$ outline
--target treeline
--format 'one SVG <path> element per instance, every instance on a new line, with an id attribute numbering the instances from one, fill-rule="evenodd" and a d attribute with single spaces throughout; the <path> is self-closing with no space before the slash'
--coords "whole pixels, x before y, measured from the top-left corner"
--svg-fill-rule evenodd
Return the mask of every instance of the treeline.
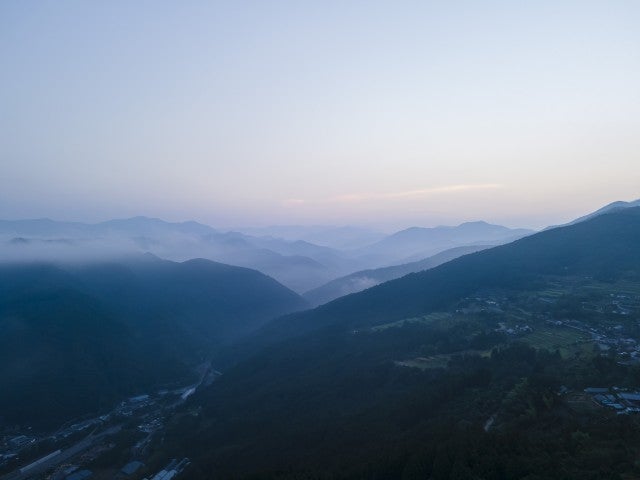
<path id="1" fill-rule="evenodd" d="M 285 344 L 226 373 L 207 394 L 193 400 L 204 407 L 200 415 L 183 417 L 165 436 L 165 447 L 174 454 L 190 455 L 194 462 L 190 478 L 478 478 L 487 479 L 532 478 L 617 478 L 620 473 L 639 472 L 634 462 L 640 439 L 636 417 L 617 418 L 613 415 L 576 415 L 556 392 L 560 384 L 581 385 L 593 379 L 600 381 L 632 381 L 636 372 L 599 356 L 577 370 L 574 360 L 563 360 L 557 352 L 540 351 L 519 343 L 494 348 L 488 359 L 473 355 L 453 355 L 447 369 L 421 370 L 396 366 L 393 362 L 403 346 L 442 348 L 445 333 L 410 325 L 369 335 L 336 335 Z M 448 331 L 467 345 L 476 338 L 491 338 L 486 332 L 465 335 L 463 326 Z M 483 428 L 491 416 L 495 420 L 488 432 Z"/>

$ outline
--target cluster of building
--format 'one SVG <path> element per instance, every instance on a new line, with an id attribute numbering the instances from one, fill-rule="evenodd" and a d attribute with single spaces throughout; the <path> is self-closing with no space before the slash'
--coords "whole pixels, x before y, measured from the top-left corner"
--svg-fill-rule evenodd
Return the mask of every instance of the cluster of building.
<path id="1" fill-rule="evenodd" d="M 7 446 L 11 449 L 16 451 L 21 449 L 36 442 L 36 438 L 31 436 L 23 435 L 18 435 L 7 440 Z"/>
<path id="2" fill-rule="evenodd" d="M 604 314 L 612 314 L 616 315 L 627 316 L 639 311 L 640 311 L 640 296 L 617 292 L 618 293 L 610 293 L 607 297 L 602 299 L 582 302 L 582 306 L 583 310 Z"/>
<path id="3" fill-rule="evenodd" d="M 28 457 L 31 448 L 43 440 L 54 440 L 57 450 L 24 466 L 18 468 L 11 474 L 20 476 L 37 470 L 39 474 L 47 471 L 49 480 L 85 480 L 93 477 L 93 472 L 81 467 L 89 464 L 106 450 L 112 448 L 113 444 L 103 442 L 101 438 L 120 428 L 119 422 L 128 417 L 139 419 L 138 430 L 148 435 L 131 448 L 133 458 L 142 458 L 154 434 L 164 427 L 164 412 L 181 404 L 201 385 L 210 383 L 221 373 L 213 370 L 208 363 L 202 369 L 200 383 L 175 389 L 163 389 L 152 395 L 144 394 L 131 397 L 121 402 L 110 412 L 104 415 L 65 426 L 56 432 L 39 438 L 31 434 L 31 428 L 20 429 L 13 427 L 0 432 L 0 468 L 18 465 L 23 456 Z M 180 461 L 173 460 L 165 468 L 148 479 L 159 480 L 170 480 L 183 471 L 190 462 L 186 458 Z M 118 473 L 116 478 L 123 479 L 140 476 L 138 470 L 145 465 L 136 460 L 125 465 Z M 74 464 L 66 463 L 72 460 Z"/>
<path id="4" fill-rule="evenodd" d="M 175 458 L 165 467 L 159 472 L 154 475 L 150 480 L 170 480 L 179 474 L 190 464 L 190 460 L 187 457 L 178 462 Z"/>
<path id="5" fill-rule="evenodd" d="M 496 332 L 503 333 L 509 336 L 519 336 L 534 332 L 533 331 L 533 328 L 528 325 L 522 325 L 508 326 L 504 323 L 500 322 L 499 327 L 495 329 Z"/>
<path id="6" fill-rule="evenodd" d="M 93 473 L 88 470 L 82 470 L 76 465 L 65 465 L 60 468 L 51 476 L 51 480 L 82 480 L 87 479 L 91 477 Z"/>
<path id="7" fill-rule="evenodd" d="M 0 453 L 0 468 L 2 468 L 6 465 L 13 461 L 17 459 L 17 454 L 13 453 Z"/>
<path id="8" fill-rule="evenodd" d="M 596 328 L 578 320 L 548 320 L 547 323 L 557 326 L 562 327 L 562 326 L 574 329 L 590 335 L 592 341 L 602 353 L 613 352 L 619 355 L 621 359 L 632 363 L 640 362 L 640 343 L 635 339 L 629 336 L 623 325 L 616 325 Z"/>
<path id="9" fill-rule="evenodd" d="M 50 477 L 50 480 L 86 480 L 93 477 L 93 471 L 86 469 L 81 469 L 76 465 L 67 465 L 60 469 Z M 115 479 L 126 479 L 136 474 L 145 464 L 139 461 L 132 461 L 123 466 L 116 476 Z"/>
<path id="10" fill-rule="evenodd" d="M 116 409 L 115 413 L 126 417 L 131 416 L 137 411 L 152 405 L 156 402 L 147 394 L 142 395 L 134 396 L 122 402 Z"/>
<path id="11" fill-rule="evenodd" d="M 77 423 L 65 428 L 58 431 L 49 437 L 55 441 L 65 439 L 77 433 L 85 431 L 90 428 L 102 425 L 105 421 L 109 419 L 109 414 L 104 416 L 98 417 L 86 420 L 82 422 Z"/>
<path id="12" fill-rule="evenodd" d="M 84 469 L 86 470 L 80 470 L 68 476 L 65 480 L 85 480 L 93 476 L 93 473 L 89 470 Z"/>
<path id="13" fill-rule="evenodd" d="M 601 387 L 589 387 L 584 389 L 584 392 L 592 396 L 593 401 L 600 406 L 615 410 L 620 415 L 624 415 L 640 413 L 640 392 L 636 391 L 627 391 L 618 387 L 613 387 L 612 389 Z"/>
<path id="14" fill-rule="evenodd" d="M 0 438 L 0 468 L 16 460 L 20 451 L 36 443 L 37 439 L 35 436 L 20 434 L 16 436 L 14 431 L 13 435 L 9 434 Z"/>
<path id="15" fill-rule="evenodd" d="M 634 310 L 638 310 L 640 307 L 640 303 L 638 298 L 632 298 L 625 294 L 610 294 L 610 297 L 614 297 L 611 301 L 611 305 L 613 309 L 612 313 L 625 316 L 631 314 Z"/>
<path id="16" fill-rule="evenodd" d="M 157 416 L 143 423 L 138 426 L 138 430 L 144 433 L 150 434 L 161 429 L 163 426 L 163 422 L 161 417 Z"/>

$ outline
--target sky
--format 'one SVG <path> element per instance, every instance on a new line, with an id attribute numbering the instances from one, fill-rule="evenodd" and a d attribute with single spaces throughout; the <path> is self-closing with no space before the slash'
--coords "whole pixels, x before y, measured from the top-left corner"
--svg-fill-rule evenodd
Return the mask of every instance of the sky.
<path id="1" fill-rule="evenodd" d="M 216 226 L 288 224 L 352 224 L 385 227 L 428 226 L 480 219 L 517 227 L 538 227 L 570 220 L 610 202 L 640 197 L 640 2 L 611 0 L 467 1 L 228 1 L 54 1 L 4 0 L 0 6 L 0 219 L 49 217 L 60 220 L 95 221 L 139 215 L 153 216 L 175 221 L 193 219 Z"/>

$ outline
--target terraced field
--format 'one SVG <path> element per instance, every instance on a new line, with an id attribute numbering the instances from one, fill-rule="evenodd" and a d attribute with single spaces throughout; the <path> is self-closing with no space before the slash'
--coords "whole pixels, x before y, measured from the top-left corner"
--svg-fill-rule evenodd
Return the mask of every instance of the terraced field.
<path id="1" fill-rule="evenodd" d="M 454 356 L 465 355 L 477 355 L 481 357 L 488 357 L 492 354 L 490 350 L 466 350 L 448 354 L 444 354 L 420 357 L 402 361 L 396 361 L 395 365 L 417 368 L 423 370 L 441 368 L 447 368 L 449 360 Z"/>
<path id="2" fill-rule="evenodd" d="M 397 321 L 379 325 L 371 328 L 371 331 L 376 332 L 384 331 L 389 328 L 397 328 L 412 324 L 436 324 L 439 326 L 447 326 L 456 322 L 453 314 L 446 312 L 435 312 L 421 317 L 417 317 L 399 320 Z"/>
<path id="3" fill-rule="evenodd" d="M 589 334 L 571 328 L 551 327 L 540 327 L 520 338 L 521 340 L 527 342 L 533 347 L 553 351 L 558 350 L 563 358 L 570 358 L 574 357 L 578 354 L 585 355 L 589 355 L 593 353 L 594 343 Z"/>

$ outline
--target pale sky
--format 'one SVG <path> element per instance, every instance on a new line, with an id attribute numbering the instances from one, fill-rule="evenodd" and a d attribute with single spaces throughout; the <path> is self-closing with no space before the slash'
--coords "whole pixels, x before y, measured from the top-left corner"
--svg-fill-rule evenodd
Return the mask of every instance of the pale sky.
<path id="1" fill-rule="evenodd" d="M 95 221 L 143 214 L 173 220 L 195 219 L 215 226 L 282 224 L 360 224 L 390 226 L 450 224 L 481 219 L 511 226 L 539 227 L 570 220 L 612 201 L 640 199 L 640 4 L 637 0 L 441 1 L 202 1 L 46 1 L 4 0 L 0 6 L 0 219 L 47 217 L 63 220 Z"/>

